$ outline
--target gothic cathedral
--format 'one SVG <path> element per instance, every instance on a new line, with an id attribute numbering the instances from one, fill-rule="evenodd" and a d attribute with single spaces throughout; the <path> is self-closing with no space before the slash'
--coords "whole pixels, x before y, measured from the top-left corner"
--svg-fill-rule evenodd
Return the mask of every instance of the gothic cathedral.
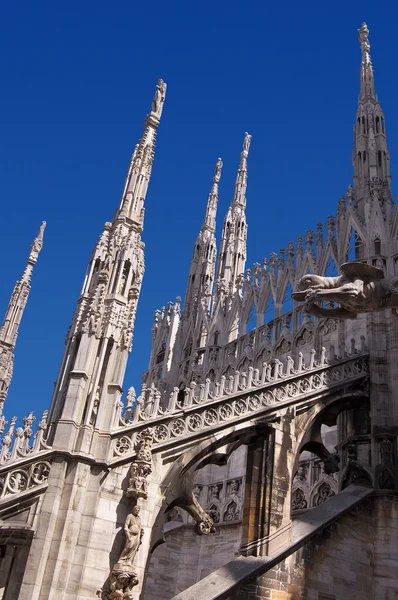
<path id="1" fill-rule="evenodd" d="M 251 134 L 244 134 L 234 194 L 225 218 L 218 248 L 215 232 L 222 159 L 217 161 L 202 225 L 194 243 L 185 296 L 155 312 L 149 361 L 140 392 L 123 387 L 144 271 L 143 221 L 145 199 L 154 159 L 156 136 L 166 96 L 166 84 L 159 79 L 141 139 L 133 151 L 120 203 L 113 220 L 106 223 L 93 251 L 65 343 L 65 349 L 51 402 L 35 428 L 33 412 L 21 420 L 8 417 L 5 403 L 12 376 L 16 339 L 29 294 L 32 272 L 43 246 L 44 222 L 32 245 L 24 272 L 14 288 L 0 332 L 0 598 L 7 600 L 140 600 L 393 600 L 398 595 L 398 218 L 390 187 L 390 163 L 384 114 L 376 94 L 367 25 L 358 30 L 361 51 L 360 90 L 354 132 L 353 181 L 337 204 L 337 213 L 276 253 L 246 269 L 247 226 L 245 212 Z"/>

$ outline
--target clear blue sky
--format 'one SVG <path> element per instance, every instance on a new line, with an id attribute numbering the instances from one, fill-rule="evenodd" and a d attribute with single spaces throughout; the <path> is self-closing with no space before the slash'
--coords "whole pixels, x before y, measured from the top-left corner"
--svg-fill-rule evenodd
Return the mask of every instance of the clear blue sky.
<path id="1" fill-rule="evenodd" d="M 397 6 L 354 1 L 308 2 L 169 2 L 107 1 L 33 2 L 2 3 L 0 24 L 1 68 L 1 131 L 0 170 L 2 258 L 0 310 L 2 316 L 14 283 L 22 272 L 32 240 L 43 218 L 48 223 L 42 252 L 33 277 L 32 289 L 16 348 L 15 373 L 6 406 L 7 417 L 34 409 L 38 413 L 48 406 L 63 351 L 64 338 L 73 313 L 91 251 L 106 220 L 110 220 L 118 204 L 131 151 L 140 136 L 159 76 L 169 84 L 159 135 L 153 172 L 147 197 L 144 239 L 146 246 L 146 271 L 139 305 L 134 344 L 124 384 L 138 387 L 149 357 L 153 311 L 184 293 L 193 243 L 202 221 L 215 163 L 218 156 L 225 162 L 220 187 L 218 230 L 231 199 L 244 131 L 253 135 L 249 158 L 248 207 L 248 266 L 284 246 L 335 211 L 337 201 L 351 181 L 352 132 L 358 95 L 360 54 L 356 31 L 364 20 L 368 23 L 377 90 L 385 112 L 393 178 L 398 168 L 397 61 L 396 30 Z"/>

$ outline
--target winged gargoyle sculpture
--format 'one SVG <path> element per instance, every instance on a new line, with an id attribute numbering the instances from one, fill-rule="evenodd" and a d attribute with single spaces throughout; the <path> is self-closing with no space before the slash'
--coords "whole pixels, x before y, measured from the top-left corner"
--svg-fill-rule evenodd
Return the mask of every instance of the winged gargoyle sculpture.
<path id="1" fill-rule="evenodd" d="M 314 316 L 352 319 L 363 313 L 369 313 L 391 308 L 394 315 L 398 317 L 398 277 L 385 278 L 383 270 L 365 263 L 357 262 L 347 262 L 340 266 L 340 275 L 336 277 L 324 277 L 312 274 L 308 274 L 302 277 L 298 283 L 298 291 L 291 294 L 294 300 L 305 302 L 305 310 Z M 333 308 L 323 308 L 316 303 L 323 301 L 339 303 L 339 307 Z"/>

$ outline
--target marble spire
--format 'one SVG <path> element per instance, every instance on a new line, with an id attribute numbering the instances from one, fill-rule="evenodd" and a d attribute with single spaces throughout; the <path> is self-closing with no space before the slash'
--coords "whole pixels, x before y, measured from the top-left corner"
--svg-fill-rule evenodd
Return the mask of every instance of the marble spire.
<path id="1" fill-rule="evenodd" d="M 15 347 L 20 324 L 27 302 L 31 286 L 31 278 L 34 266 L 37 260 L 43 244 L 44 231 L 46 224 L 44 221 L 41 225 L 37 236 L 32 243 L 27 263 L 20 280 L 17 281 L 13 290 L 0 331 L 0 403 L 2 407 L 6 398 L 11 381 L 13 370 L 14 356 L 13 351 Z"/>

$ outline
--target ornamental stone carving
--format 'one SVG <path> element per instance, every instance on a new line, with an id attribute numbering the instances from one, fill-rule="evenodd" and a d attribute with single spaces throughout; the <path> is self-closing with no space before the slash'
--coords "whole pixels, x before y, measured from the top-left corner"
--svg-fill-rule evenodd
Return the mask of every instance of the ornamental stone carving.
<path id="1" fill-rule="evenodd" d="M 306 509 L 308 506 L 304 491 L 301 488 L 297 488 L 293 491 L 292 496 L 292 509 L 293 511 Z"/>
<path id="2" fill-rule="evenodd" d="M 332 489 L 330 484 L 325 482 L 323 482 L 319 487 L 316 494 L 315 495 L 313 501 L 313 506 L 317 506 L 323 503 L 331 497 L 335 495 L 335 493 Z"/>
<path id="3" fill-rule="evenodd" d="M 360 262 L 347 262 L 340 267 L 341 275 L 334 277 L 322 277 L 317 275 L 309 274 L 301 278 L 298 284 L 298 291 L 292 294 L 293 299 L 305 302 L 305 310 L 314 316 L 323 317 L 335 317 L 341 319 L 353 319 L 359 314 L 380 311 L 391 307 L 393 315 L 398 316 L 398 277 L 385 278 L 383 270 Z M 323 301 L 337 302 L 341 307 L 335 308 L 323 308 L 316 303 Z"/>
<path id="4" fill-rule="evenodd" d="M 130 468 L 130 475 L 129 486 L 127 490 L 127 496 L 129 497 L 146 499 L 148 494 L 148 485 L 147 478 L 152 471 L 152 452 L 153 434 L 151 428 L 146 428 L 141 433 L 141 441 L 139 442 L 138 451 L 135 459 Z"/>

